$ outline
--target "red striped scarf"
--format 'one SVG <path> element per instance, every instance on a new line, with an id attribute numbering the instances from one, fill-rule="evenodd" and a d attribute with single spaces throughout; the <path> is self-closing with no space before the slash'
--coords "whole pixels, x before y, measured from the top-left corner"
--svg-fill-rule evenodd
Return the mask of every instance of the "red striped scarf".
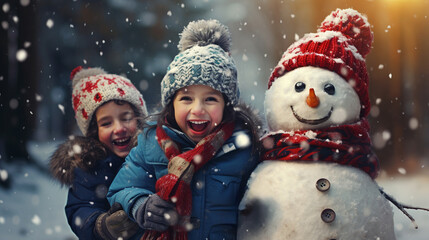
<path id="1" fill-rule="evenodd" d="M 180 223 L 176 226 L 171 227 L 166 231 L 161 233 L 154 231 L 146 231 L 141 240 L 155 239 L 158 240 L 187 240 L 187 231 L 190 231 L 186 227 L 189 223 L 192 206 L 192 195 L 190 187 L 190 183 L 194 173 L 206 164 L 216 153 L 228 138 L 232 135 L 235 123 L 231 122 L 221 126 L 198 142 L 194 149 L 181 153 L 180 148 L 167 134 L 162 127 L 158 126 L 156 129 L 157 140 L 169 161 L 168 168 L 168 174 L 158 179 L 155 186 L 158 195 L 164 200 L 172 202 L 176 205 L 176 209 L 181 218 Z"/>
<path id="2" fill-rule="evenodd" d="M 371 143 L 369 135 L 369 124 L 366 119 L 362 119 L 358 123 L 314 130 L 302 130 L 268 135 L 262 139 L 265 148 L 263 153 L 262 160 L 304 161 L 311 161 L 332 162 L 344 165 L 348 165 L 359 168 L 369 174 L 373 179 L 377 177 L 379 170 L 379 164 L 378 159 L 371 148 Z"/>

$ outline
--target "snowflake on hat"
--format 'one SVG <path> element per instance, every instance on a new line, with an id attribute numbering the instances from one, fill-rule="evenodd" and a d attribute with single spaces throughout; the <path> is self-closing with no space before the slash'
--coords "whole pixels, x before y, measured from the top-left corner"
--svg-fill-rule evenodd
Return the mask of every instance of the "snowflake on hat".
<path id="1" fill-rule="evenodd" d="M 91 119 L 97 108 L 108 101 L 115 100 L 121 100 L 126 101 L 135 106 L 142 116 L 146 116 L 147 112 L 146 105 L 142 95 L 131 82 L 130 80 L 122 76 L 106 73 L 102 68 L 91 68 L 85 69 L 80 66 L 73 70 L 70 77 L 72 81 L 72 103 L 78 125 L 84 136 L 86 136 Z"/>
<path id="2" fill-rule="evenodd" d="M 338 9 L 325 18 L 317 32 L 307 34 L 293 44 L 286 50 L 270 76 L 265 98 L 265 114 L 270 132 L 262 140 L 265 149 L 262 155 L 262 162 L 252 174 L 248 184 L 249 188 L 240 205 L 245 214 L 240 215 L 239 239 L 282 239 L 286 236 L 290 239 L 394 239 L 393 212 L 388 202 L 381 194 L 377 185 L 373 180 L 377 175 L 379 170 L 378 160 L 371 147 L 367 117 L 370 108 L 368 89 L 369 80 L 365 60 L 366 55 L 370 52 L 373 36 L 367 18 L 353 9 Z"/>

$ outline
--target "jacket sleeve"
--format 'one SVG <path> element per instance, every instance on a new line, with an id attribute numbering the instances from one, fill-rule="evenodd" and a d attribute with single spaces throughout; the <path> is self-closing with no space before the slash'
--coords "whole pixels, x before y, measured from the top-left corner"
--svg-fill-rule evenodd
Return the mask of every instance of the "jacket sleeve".
<path id="1" fill-rule="evenodd" d="M 149 141 L 145 135 L 145 133 L 139 135 L 138 140 L 138 145 L 131 150 L 124 163 L 112 183 L 107 194 L 108 201 L 112 204 L 118 201 L 130 218 L 134 219 L 132 210 L 135 203 L 139 204 L 143 203 L 146 197 L 155 192 L 155 185 L 158 177 L 160 177 L 157 169 L 157 165 L 144 157 L 154 152 L 153 149 L 148 149 L 145 145 L 144 141 Z M 161 169 L 165 169 L 166 174 L 166 164 L 162 164 Z M 145 153 L 146 150 L 149 153 Z"/>
<path id="2" fill-rule="evenodd" d="M 95 176 L 89 174 L 78 168 L 75 171 L 75 179 L 72 186 L 69 190 L 67 202 L 65 209 L 68 222 L 74 233 L 81 239 L 96 239 L 93 233 L 93 231 L 97 217 L 104 212 L 106 212 L 110 207 L 105 197 L 101 197 L 97 196 L 97 182 L 92 181 Z"/>

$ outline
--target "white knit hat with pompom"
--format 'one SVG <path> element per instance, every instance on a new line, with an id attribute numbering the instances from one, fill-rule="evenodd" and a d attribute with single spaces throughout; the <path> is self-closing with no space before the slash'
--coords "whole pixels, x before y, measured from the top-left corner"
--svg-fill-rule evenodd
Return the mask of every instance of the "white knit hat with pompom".
<path id="1" fill-rule="evenodd" d="M 161 83 L 161 96 L 163 106 L 167 105 L 171 100 L 177 90 L 184 87 L 194 85 L 206 85 L 226 95 L 227 99 L 225 99 L 227 103 L 234 105 L 238 102 L 239 92 L 237 78 L 237 70 L 234 61 L 229 52 L 231 43 L 230 33 L 226 27 L 216 20 L 200 20 L 198 21 L 190 22 L 180 35 L 181 37 L 178 47 L 181 52 L 177 55 L 169 66 L 165 75 Z"/>

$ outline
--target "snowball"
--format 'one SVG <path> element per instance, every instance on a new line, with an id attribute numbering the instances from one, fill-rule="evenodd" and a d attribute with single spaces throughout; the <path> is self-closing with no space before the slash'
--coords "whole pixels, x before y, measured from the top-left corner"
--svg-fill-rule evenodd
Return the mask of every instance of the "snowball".
<path id="1" fill-rule="evenodd" d="M 170 10 L 169 12 L 168 10 L 167 15 L 171 17 L 172 16 L 172 12 Z"/>

